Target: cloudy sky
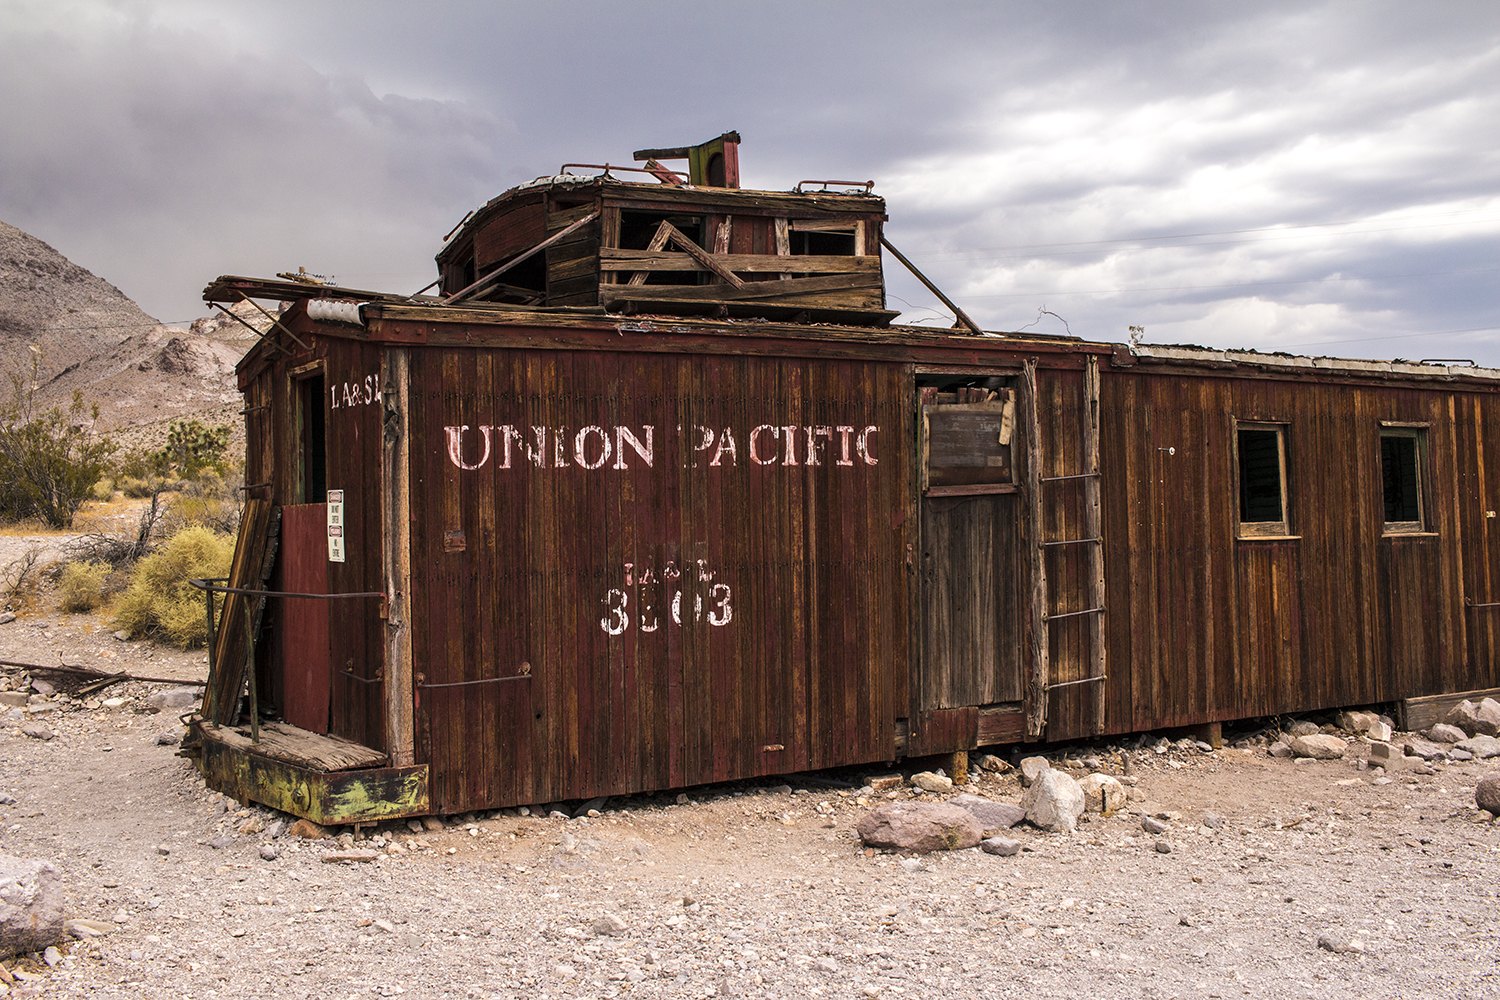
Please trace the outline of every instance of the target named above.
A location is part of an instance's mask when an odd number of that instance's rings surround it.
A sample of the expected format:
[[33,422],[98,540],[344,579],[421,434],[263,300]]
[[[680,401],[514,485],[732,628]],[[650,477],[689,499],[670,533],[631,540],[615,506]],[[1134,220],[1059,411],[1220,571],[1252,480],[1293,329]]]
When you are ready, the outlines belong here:
[[[1465,358],[1500,364],[1500,3],[1007,3],[427,2],[0,0],[0,216],[109,280],[166,322],[203,315],[200,288],[218,273],[267,274],[303,266],[354,286],[413,292],[436,275],[431,258],[462,214],[503,190],[572,161],[629,163],[634,148],[695,143],[738,128],[745,186],[784,190],[804,178],[872,179],[889,204],[888,236],[985,327],[1122,340],[1138,325],[1146,340],[1378,358]],[[904,321],[949,326],[952,316],[892,262],[888,290]]]

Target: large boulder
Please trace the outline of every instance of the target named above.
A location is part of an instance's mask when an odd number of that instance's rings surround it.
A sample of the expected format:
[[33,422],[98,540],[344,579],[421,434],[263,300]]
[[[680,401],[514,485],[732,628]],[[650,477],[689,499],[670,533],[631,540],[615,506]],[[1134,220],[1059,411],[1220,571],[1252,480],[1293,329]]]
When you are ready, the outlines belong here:
[[1025,818],[1025,810],[1015,804],[996,802],[964,792],[948,800],[950,804],[958,806],[973,815],[987,834],[992,831],[1012,828]]
[[1115,777],[1099,773],[1093,773],[1080,780],[1079,785],[1085,797],[1085,810],[1103,813],[1112,813],[1125,807],[1127,800],[1127,794],[1123,785]]
[[1026,813],[1027,820],[1037,827],[1053,832],[1072,832],[1085,807],[1084,793],[1076,780],[1059,771],[1048,769],[1041,772],[1023,794],[1021,804]]
[[1032,756],[1021,759],[1019,767],[1022,786],[1030,787],[1041,773],[1050,769],[1050,761],[1044,756]]
[[1438,723],[1427,732],[1427,736],[1434,742],[1439,743],[1457,744],[1465,739],[1467,735],[1463,729],[1447,723]]
[[1456,749],[1467,751],[1477,758],[1483,759],[1500,756],[1500,739],[1486,735],[1477,735],[1461,741],[1454,745]]
[[1488,811],[1494,815],[1500,815],[1500,777],[1489,776],[1483,779],[1477,785],[1475,794],[1477,807]]
[[1372,726],[1380,722],[1380,717],[1377,713],[1362,711],[1344,711],[1339,713],[1336,722],[1338,727],[1352,734],[1358,735],[1368,732]]
[[864,843],[870,847],[926,853],[931,851],[966,849],[978,845],[983,837],[983,829],[977,819],[964,808],[947,803],[894,802],[879,806],[861,818],[856,825],[856,830]]
[[40,951],[61,941],[64,935],[64,892],[56,869],[51,863],[37,859],[24,859],[0,854],[0,958],[16,954]]
[[1460,729],[1468,735],[1500,735],[1500,704],[1490,698],[1486,698],[1477,704],[1469,700],[1464,700],[1449,711],[1445,717],[1444,722]]
[[1290,745],[1294,756],[1328,760],[1342,758],[1347,748],[1346,741],[1334,736],[1325,734],[1312,734],[1293,737]]

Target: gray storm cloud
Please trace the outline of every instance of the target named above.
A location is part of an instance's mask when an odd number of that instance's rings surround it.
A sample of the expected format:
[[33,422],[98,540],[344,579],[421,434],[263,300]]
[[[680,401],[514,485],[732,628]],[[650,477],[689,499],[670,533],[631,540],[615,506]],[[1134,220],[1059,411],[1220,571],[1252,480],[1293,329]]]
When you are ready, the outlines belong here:
[[[430,279],[440,238],[469,207],[569,160],[622,162],[639,146],[692,142],[738,127],[748,185],[785,188],[806,177],[873,178],[890,203],[889,236],[989,328],[1063,330],[1056,312],[1076,335],[1121,340],[1130,324],[1147,327],[1147,339],[1379,357],[1465,357],[1500,365],[1500,322],[1493,292],[1500,255],[1500,177],[1491,137],[1500,133],[1500,9],[1491,4],[1229,5],[1173,4],[601,4],[242,4],[14,2],[0,5],[0,218],[46,240],[169,321],[201,314],[196,292],[213,274],[311,268],[359,285],[413,291]],[[924,288],[891,270],[890,294],[909,322],[952,322]]]

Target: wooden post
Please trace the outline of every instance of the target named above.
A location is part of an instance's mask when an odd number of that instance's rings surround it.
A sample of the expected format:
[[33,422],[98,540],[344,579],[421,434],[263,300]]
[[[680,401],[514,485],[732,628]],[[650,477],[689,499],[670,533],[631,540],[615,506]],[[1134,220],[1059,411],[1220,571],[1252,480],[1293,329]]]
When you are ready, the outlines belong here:
[[1044,528],[1041,491],[1042,465],[1038,408],[1037,365],[1035,357],[1024,360],[1020,397],[1025,432],[1026,494],[1025,534],[1029,556],[1030,580],[1030,622],[1031,672],[1026,708],[1027,735],[1040,738],[1046,726],[1050,653],[1047,620],[1048,591],[1042,537]]
[[[1083,480],[1084,528],[1086,537],[1100,540],[1088,545],[1089,597],[1087,607],[1105,608],[1104,561],[1101,501],[1102,485],[1100,479],[1100,391],[1098,361],[1096,356],[1089,354],[1084,373],[1085,414],[1083,472],[1090,476]],[[1092,661],[1090,676],[1107,677],[1107,653],[1105,641],[1105,611],[1089,616],[1089,636]],[[1107,681],[1098,681],[1091,685],[1094,733],[1103,733],[1105,726],[1105,698]]]
[[383,402],[383,423],[381,501],[384,545],[383,562],[386,625],[385,676],[387,754],[393,767],[414,765],[414,711],[411,634],[410,629],[410,467],[408,406],[409,390],[409,354],[406,348],[387,348],[382,362],[381,383]]
[[967,751],[956,751],[951,754],[950,761],[950,776],[955,788],[960,787],[968,782],[968,760],[969,756]]

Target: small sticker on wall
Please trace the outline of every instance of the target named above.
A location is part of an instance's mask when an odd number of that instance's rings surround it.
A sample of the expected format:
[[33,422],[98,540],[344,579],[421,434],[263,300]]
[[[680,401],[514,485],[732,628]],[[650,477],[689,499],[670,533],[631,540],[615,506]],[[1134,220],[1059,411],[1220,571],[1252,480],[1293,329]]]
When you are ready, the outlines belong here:
[[327,515],[328,557],[330,562],[345,562],[344,525],[344,490],[329,490],[327,494]]

